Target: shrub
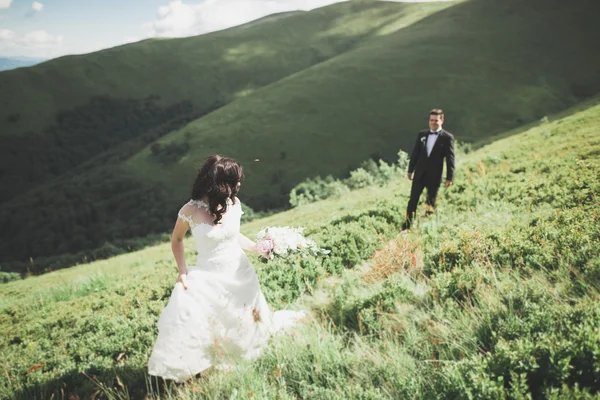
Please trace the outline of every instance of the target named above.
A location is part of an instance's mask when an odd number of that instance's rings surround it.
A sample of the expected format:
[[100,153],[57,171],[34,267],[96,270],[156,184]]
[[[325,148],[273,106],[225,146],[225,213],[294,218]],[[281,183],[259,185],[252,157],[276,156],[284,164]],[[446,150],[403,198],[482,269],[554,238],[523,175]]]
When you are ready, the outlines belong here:
[[347,180],[348,187],[352,189],[358,189],[373,185],[375,182],[375,178],[368,172],[364,168],[359,168],[351,172],[350,176]]
[[21,279],[21,275],[19,273],[13,272],[6,272],[0,271],[0,283],[6,283],[17,280]]
[[289,202],[292,207],[294,207],[329,198],[337,198],[349,191],[348,187],[340,181],[335,179],[331,175],[323,179],[320,177],[305,180],[291,190]]

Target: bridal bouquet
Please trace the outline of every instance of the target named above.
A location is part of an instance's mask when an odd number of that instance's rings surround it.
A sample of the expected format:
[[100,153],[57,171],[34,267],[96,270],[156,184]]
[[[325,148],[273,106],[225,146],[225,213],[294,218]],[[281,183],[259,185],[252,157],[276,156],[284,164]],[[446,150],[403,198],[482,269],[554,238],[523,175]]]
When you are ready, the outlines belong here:
[[330,251],[319,248],[313,240],[306,238],[302,235],[304,228],[280,227],[268,227],[261,230],[257,235],[257,244],[259,249],[262,254],[267,254],[271,260],[276,256],[285,257],[289,255],[298,253],[303,254],[309,253],[316,256],[323,254],[329,254]]

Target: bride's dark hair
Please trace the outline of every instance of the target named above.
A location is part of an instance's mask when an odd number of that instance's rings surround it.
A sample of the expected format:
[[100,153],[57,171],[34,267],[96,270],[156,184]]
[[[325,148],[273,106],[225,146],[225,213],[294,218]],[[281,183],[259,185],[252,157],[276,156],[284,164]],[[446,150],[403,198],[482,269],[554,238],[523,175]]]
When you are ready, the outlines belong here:
[[228,206],[228,199],[235,203],[235,198],[238,191],[238,183],[242,182],[244,177],[243,168],[233,159],[225,157],[215,154],[208,157],[199,171],[192,187],[191,198],[194,200],[201,200],[205,195],[208,199],[208,205],[211,213],[215,218],[213,223],[218,224],[227,210]]

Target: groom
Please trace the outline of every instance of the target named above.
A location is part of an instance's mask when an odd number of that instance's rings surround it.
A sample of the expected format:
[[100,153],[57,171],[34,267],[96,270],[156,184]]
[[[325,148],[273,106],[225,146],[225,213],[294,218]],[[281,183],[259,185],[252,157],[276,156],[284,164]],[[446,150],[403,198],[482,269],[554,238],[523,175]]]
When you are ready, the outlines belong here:
[[452,185],[454,170],[454,136],[443,129],[444,115],[442,109],[432,109],[429,116],[429,129],[420,132],[410,158],[408,173],[408,178],[413,180],[410,198],[407,209],[406,221],[403,226],[403,231],[408,230],[413,222],[420,196],[424,189],[427,188],[427,204],[435,210],[437,194],[441,183],[444,157],[446,161],[446,178],[445,187]]

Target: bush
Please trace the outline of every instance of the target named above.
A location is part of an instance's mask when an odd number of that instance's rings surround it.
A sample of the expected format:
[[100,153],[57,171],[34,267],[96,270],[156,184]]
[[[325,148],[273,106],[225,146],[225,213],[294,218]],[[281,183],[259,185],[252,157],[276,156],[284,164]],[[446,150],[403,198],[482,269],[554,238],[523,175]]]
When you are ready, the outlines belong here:
[[257,270],[266,299],[271,303],[289,303],[295,300],[302,294],[306,292],[311,293],[317,282],[317,281],[325,275],[325,270],[320,259],[310,256],[301,257],[297,256],[284,259],[277,258],[270,261],[263,261],[263,267]]
[[385,316],[396,312],[398,301],[413,302],[415,299],[414,294],[407,286],[406,281],[394,276],[380,284],[366,291],[356,290],[362,286],[357,280],[349,280],[335,288],[335,293],[328,309],[329,316],[339,329],[346,330],[353,330],[362,334],[381,334],[384,330],[386,322]]
[[408,171],[409,164],[410,162],[410,158],[409,154],[401,150],[398,152],[397,169],[400,173],[403,173]]
[[349,191],[348,187],[340,181],[335,179],[331,175],[323,179],[320,177],[305,180],[291,190],[289,202],[292,207],[294,207],[329,198],[337,198]]
[[21,278],[21,274],[14,272],[4,272],[0,271],[0,283],[7,283],[13,281],[22,279]]
[[309,178],[302,182],[292,189],[289,196],[289,204],[294,207],[329,198],[338,198],[349,191],[366,187],[377,184],[380,185],[385,185],[395,176],[399,173],[407,169],[409,160],[407,153],[400,151],[398,154],[398,164],[389,164],[381,159],[377,162],[372,159],[367,160],[361,163],[359,168],[350,172],[350,177],[342,181],[335,179],[330,175],[323,179],[320,176],[315,178]]
[[364,168],[359,168],[351,172],[349,177],[346,182],[351,189],[358,189],[373,185],[375,182],[375,178],[368,172]]

